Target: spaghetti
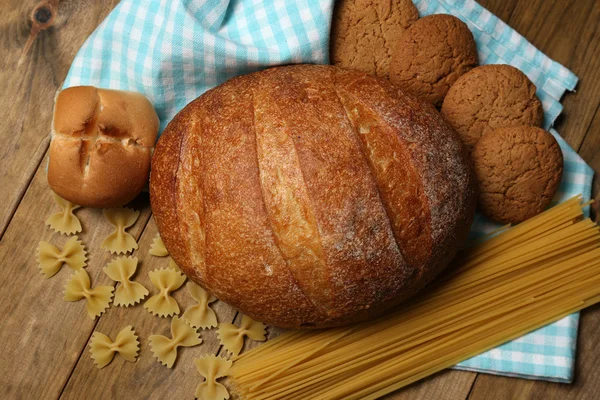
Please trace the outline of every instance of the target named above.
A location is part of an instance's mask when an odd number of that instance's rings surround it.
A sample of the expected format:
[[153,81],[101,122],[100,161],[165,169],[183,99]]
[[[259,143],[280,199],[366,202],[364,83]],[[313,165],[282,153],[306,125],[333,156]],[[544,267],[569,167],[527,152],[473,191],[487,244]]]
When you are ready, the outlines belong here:
[[455,364],[600,301],[600,231],[595,223],[583,217],[583,208],[589,204],[581,204],[581,196],[576,196],[513,228],[506,227],[470,248],[422,294],[393,313],[377,320],[353,326],[320,331],[292,331],[235,358],[230,374],[235,389],[242,398],[257,399],[375,399]]

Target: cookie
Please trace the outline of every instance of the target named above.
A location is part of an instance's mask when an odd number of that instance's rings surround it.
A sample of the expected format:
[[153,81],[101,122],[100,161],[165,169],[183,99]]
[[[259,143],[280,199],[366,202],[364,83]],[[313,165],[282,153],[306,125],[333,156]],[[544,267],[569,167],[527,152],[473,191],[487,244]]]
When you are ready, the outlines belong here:
[[556,192],[562,176],[563,168],[563,158],[561,150],[556,140],[551,134],[540,128],[529,126],[519,126],[493,130],[482,137],[475,146],[472,156],[479,188],[479,208],[489,218],[502,223],[519,223],[540,213],[549,205]]
[[330,59],[332,64],[344,68],[359,70],[373,75],[387,77],[388,75],[392,46],[409,26],[418,19],[418,12],[411,0],[338,0],[333,13],[330,45]]
[[442,103],[449,89],[459,77],[478,65],[478,57],[475,40],[467,25],[454,16],[445,14],[434,14],[420,19],[411,25],[394,45],[390,64],[389,79],[402,89],[439,107]]
[[542,105],[535,93],[536,89],[535,85],[518,69],[508,65],[487,65],[474,68],[459,78],[450,89],[445,97],[441,111],[444,116],[459,134],[466,147],[470,151],[480,138],[493,130],[497,128],[524,125],[541,126],[543,121],[543,110]]

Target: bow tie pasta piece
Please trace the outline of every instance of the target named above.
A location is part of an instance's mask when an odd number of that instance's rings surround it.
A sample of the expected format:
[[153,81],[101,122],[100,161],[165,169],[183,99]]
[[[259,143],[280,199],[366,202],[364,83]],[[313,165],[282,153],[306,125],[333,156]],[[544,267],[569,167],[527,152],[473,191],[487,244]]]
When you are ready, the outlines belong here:
[[182,272],[180,268],[170,256],[169,258],[169,263],[168,268],[174,270],[178,272]]
[[249,316],[244,315],[239,327],[233,324],[227,323],[220,323],[217,332],[220,342],[226,350],[236,356],[240,353],[244,343],[244,337],[247,336],[251,339],[257,341],[266,341],[266,327],[263,323],[252,320]]
[[103,242],[101,247],[113,253],[121,254],[122,253],[128,253],[138,248],[138,245],[134,237],[125,230],[134,225],[138,218],[139,218],[140,212],[129,208],[112,208],[110,209],[103,209],[103,214],[108,221],[115,227],[115,231],[108,236]]
[[111,279],[119,283],[116,289],[114,299],[114,304],[118,306],[129,306],[135,304],[143,299],[150,292],[140,283],[131,281],[130,279],[137,269],[138,259],[130,256],[128,257],[119,257],[107,265],[103,270]]
[[94,319],[102,314],[109,306],[113,295],[114,287],[112,286],[99,286],[93,289],[91,287],[89,275],[87,273],[84,269],[80,269],[74,273],[65,287],[64,300],[67,301],[77,301],[86,298],[86,307],[88,315],[91,319]]
[[179,314],[180,310],[176,300],[169,294],[182,286],[186,279],[186,276],[181,273],[169,268],[161,268],[149,272],[150,279],[153,284],[159,291],[159,293],[151,297],[144,303],[144,307],[151,313],[162,317],[166,317]]
[[170,254],[169,253],[164,244],[158,233],[153,240],[153,242],[150,249],[149,254],[154,256],[161,257],[167,256]]
[[171,369],[177,357],[177,347],[190,347],[198,345],[202,343],[202,340],[196,330],[189,325],[184,321],[175,316],[172,320],[171,327],[172,338],[170,339],[161,335],[153,335],[149,337],[150,345],[151,350],[156,358],[164,365]]
[[225,386],[218,382],[217,379],[226,377],[232,365],[232,361],[212,355],[193,360],[198,370],[198,372],[206,379],[198,385],[194,396],[198,399],[207,400],[224,400],[229,399],[230,396]]
[[72,236],[65,244],[62,250],[49,243],[44,241],[40,241],[38,247],[38,266],[46,278],[50,278],[59,271],[63,264],[74,270],[80,269],[86,266],[87,260],[87,254],[81,241],[78,240],[77,236]]
[[217,326],[217,318],[214,310],[208,305],[218,299],[198,285],[192,282],[187,282],[186,287],[190,295],[199,303],[188,308],[184,313],[182,317],[185,321],[189,323],[192,327],[204,329],[211,328]]
[[116,352],[126,360],[130,362],[135,362],[138,355],[139,347],[138,337],[131,326],[127,326],[118,333],[114,342],[106,335],[99,332],[94,332],[90,342],[90,349],[91,357],[99,370],[111,362]]
[[80,221],[73,213],[73,211],[81,207],[72,203],[62,198],[53,192],[54,202],[61,208],[60,212],[51,215],[45,222],[50,228],[59,233],[69,235],[81,232],[82,228]]

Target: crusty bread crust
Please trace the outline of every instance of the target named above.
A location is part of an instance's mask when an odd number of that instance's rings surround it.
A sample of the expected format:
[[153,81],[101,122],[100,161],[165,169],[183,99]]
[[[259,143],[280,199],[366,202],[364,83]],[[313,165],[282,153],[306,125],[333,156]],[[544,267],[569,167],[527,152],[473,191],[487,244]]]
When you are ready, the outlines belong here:
[[473,174],[458,137],[433,107],[400,92],[385,80],[330,66],[301,65],[275,68],[232,79],[191,102],[173,119],[160,139],[154,155],[150,187],[152,209],[163,241],[180,267],[193,280],[252,317],[274,325],[291,328],[328,327],[355,322],[376,316],[417,292],[447,265],[466,236],[472,220],[475,202]]
[[151,103],[140,93],[102,89],[88,86],[66,88],[57,95],[54,113],[52,139],[50,147],[50,160],[48,168],[48,181],[52,190],[64,198],[76,204],[99,208],[121,206],[131,201],[141,192],[148,180],[152,151],[158,131],[158,118]]

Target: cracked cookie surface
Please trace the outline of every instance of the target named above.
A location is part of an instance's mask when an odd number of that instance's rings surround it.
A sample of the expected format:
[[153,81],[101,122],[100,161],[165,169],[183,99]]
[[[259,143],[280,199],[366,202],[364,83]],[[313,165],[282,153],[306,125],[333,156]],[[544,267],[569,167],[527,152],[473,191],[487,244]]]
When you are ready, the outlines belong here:
[[407,28],[418,19],[418,11],[411,0],[337,0],[333,15],[330,48],[330,55],[331,63],[339,67],[358,70],[378,76],[388,77],[391,54],[393,45]]
[[534,216],[544,210],[550,203],[555,194],[561,179],[563,170],[563,158],[561,150],[556,140],[551,134],[540,128],[529,126],[517,126],[519,127],[499,128],[483,136],[475,146],[472,156],[479,188],[479,209],[490,218],[501,223],[518,223]]
[[508,65],[483,65],[475,68],[460,77],[452,86],[445,97],[441,111],[445,118],[456,130],[470,152],[480,138],[495,129],[499,128],[524,125],[541,126],[543,121],[543,110],[541,102],[536,95],[536,88],[526,75],[516,68]]
[[435,14],[420,19],[413,24],[404,32],[399,40],[394,44],[389,72],[389,77],[392,82],[404,90],[437,106],[441,106],[444,98],[450,88],[459,77],[478,65],[478,56],[475,42],[472,34],[467,25],[453,15]]

